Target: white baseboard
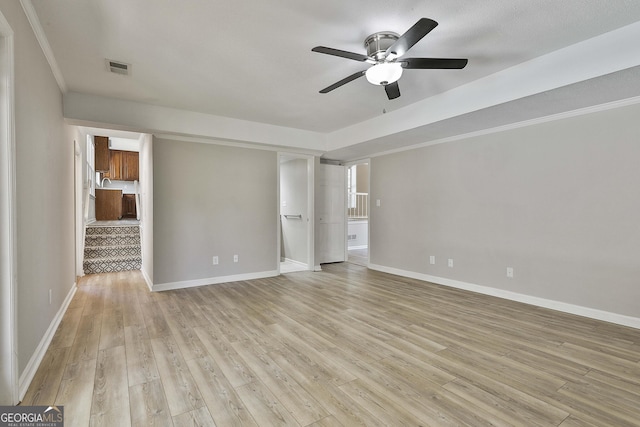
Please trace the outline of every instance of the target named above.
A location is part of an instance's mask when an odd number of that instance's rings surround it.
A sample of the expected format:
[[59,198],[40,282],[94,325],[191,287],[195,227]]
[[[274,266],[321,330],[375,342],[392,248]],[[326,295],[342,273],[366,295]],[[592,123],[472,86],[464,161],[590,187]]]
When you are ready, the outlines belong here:
[[314,270],[312,271],[318,272],[322,271],[322,268],[320,264],[314,266]]
[[36,373],[62,319],[77,289],[77,284],[74,283],[57,313],[53,319],[35,351],[29,361],[19,379],[19,400],[21,401],[24,397],[30,384]]
[[368,264],[370,269],[396,275],[424,281],[492,296],[568,313],[630,327],[640,329],[640,318],[605,311],[576,305],[558,301],[546,299],[470,283],[395,268],[373,264]]
[[141,269],[141,272],[146,283],[150,291],[153,291],[153,283],[151,279],[146,270],[145,270],[143,266]]
[[155,284],[152,285],[152,291],[162,291],[187,288],[224,283],[257,279],[279,276],[277,270],[273,270],[269,271],[242,274],[199,279],[193,280]]
[[365,245],[349,246],[348,245],[348,250],[352,250],[367,249],[368,247],[368,245],[366,243]]
[[285,263],[286,262],[289,262],[293,264],[298,265],[298,266],[308,268],[308,264],[288,258],[284,258]]

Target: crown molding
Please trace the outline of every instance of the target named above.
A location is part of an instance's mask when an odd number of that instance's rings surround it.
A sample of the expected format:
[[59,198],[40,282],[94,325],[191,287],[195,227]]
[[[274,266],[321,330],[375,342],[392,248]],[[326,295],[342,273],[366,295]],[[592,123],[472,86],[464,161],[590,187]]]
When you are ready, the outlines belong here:
[[20,2],[29,22],[39,44],[49,64],[55,79],[62,93],[66,93],[68,89],[49,43],[31,0],[20,0]]

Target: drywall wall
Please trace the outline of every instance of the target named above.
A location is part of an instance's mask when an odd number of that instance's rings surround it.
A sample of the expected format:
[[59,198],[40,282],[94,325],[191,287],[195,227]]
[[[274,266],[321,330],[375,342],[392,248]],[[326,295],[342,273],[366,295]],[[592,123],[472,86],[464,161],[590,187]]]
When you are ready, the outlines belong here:
[[[372,193],[370,255],[372,264],[459,281],[627,316],[640,317],[640,261],[640,223],[637,216],[640,211],[640,169],[637,162],[640,157],[640,105],[633,105],[434,146],[373,158],[371,166]],[[514,268],[514,278],[506,278],[506,267]],[[429,256],[436,256],[436,265],[429,264]],[[453,267],[448,267],[447,259],[453,259]],[[376,208],[375,199],[380,199],[381,205]]]
[[[308,220],[308,194],[307,159],[293,159],[280,163],[280,202],[282,242],[282,250],[281,257],[307,264],[308,260],[307,230]],[[284,215],[301,215],[301,218],[288,217]]]
[[[64,127],[62,111],[62,96],[50,68],[21,7],[19,2],[3,0],[0,4],[0,9],[14,31],[15,53],[15,129],[16,151],[16,187],[18,283],[18,366],[21,376],[34,355],[44,336],[74,284],[74,141],[66,139],[73,133]],[[49,300],[49,289],[52,295],[51,304]]]
[[356,192],[361,193],[369,193],[369,165],[370,164],[366,163],[356,165]]
[[[236,276],[277,270],[277,161],[275,152],[179,141],[172,141],[154,138],[153,151],[153,272],[154,289],[157,285],[226,276]],[[219,265],[213,265],[212,257],[219,256]],[[236,264],[232,259],[236,254],[240,257]]]

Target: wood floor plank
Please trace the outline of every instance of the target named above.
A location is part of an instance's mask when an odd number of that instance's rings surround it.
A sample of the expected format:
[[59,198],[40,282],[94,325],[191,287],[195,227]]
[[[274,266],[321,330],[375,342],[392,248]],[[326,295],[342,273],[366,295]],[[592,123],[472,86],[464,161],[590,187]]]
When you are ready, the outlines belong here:
[[90,360],[81,360],[73,363],[67,364],[65,370],[55,402],[56,405],[63,405],[65,408],[65,424],[76,426],[87,426],[90,422],[92,402],[97,361],[97,359]]
[[21,405],[45,405],[49,406],[54,404],[62,378],[66,364],[68,363],[69,347],[62,348],[52,348],[47,351],[22,401]]
[[599,427],[595,424],[589,423],[585,421],[579,419],[573,416],[569,416],[557,427]]
[[164,392],[164,389],[160,380],[153,380],[148,382],[138,384],[130,387],[129,391],[131,414],[131,422],[132,426],[174,427]]
[[344,426],[333,416],[328,416],[314,423],[309,425],[308,427],[339,427]]
[[207,353],[206,349],[193,329],[186,320],[181,311],[169,312],[165,313],[168,326],[182,353],[185,360],[189,360],[204,357]]
[[282,351],[271,353],[273,360],[286,370],[306,391],[310,393],[327,412],[331,414],[345,426],[379,426],[384,425],[369,412],[363,409],[338,387],[346,382],[336,384],[333,380],[334,376],[323,368],[297,354]]
[[206,405],[216,424],[222,426],[258,426],[231,384],[224,375],[219,367],[211,357],[207,356],[199,359],[187,360],[187,364],[191,372]]
[[395,404],[395,402],[389,399],[389,395],[384,393],[378,393],[369,389],[359,378],[341,386],[339,388],[366,410],[372,413],[375,417],[379,419],[386,425],[422,425],[426,420],[422,420],[407,412],[405,407],[401,407]]
[[103,310],[99,349],[102,350],[113,347],[124,346],[124,326],[123,313],[121,309],[117,308],[112,310]]
[[585,403],[590,403],[591,407],[598,408],[600,413],[607,413],[611,414],[610,418],[606,421],[614,425],[631,425],[640,421],[637,417],[636,411],[640,402],[635,395],[619,390],[617,392],[608,387],[602,387],[591,379],[579,382],[569,382],[560,389],[559,393],[570,397],[575,400],[579,400]]
[[160,338],[171,333],[164,314],[159,306],[153,302],[149,302],[147,303],[141,303],[140,306],[150,338]]
[[80,320],[74,342],[70,350],[69,359],[70,362],[75,362],[81,360],[96,359],[98,354],[101,332],[102,320],[102,314],[100,313],[93,315],[83,315]]
[[83,308],[79,307],[80,308],[67,309],[53,338],[50,345],[51,348],[58,348],[71,347],[75,339],[75,336],[82,316]]
[[188,411],[202,407],[204,403],[196,384],[191,375],[174,339],[170,336],[152,339],[151,343],[160,376],[165,392],[172,417]]
[[206,327],[197,327],[194,329],[196,333],[212,358],[221,369],[226,378],[234,387],[238,387],[254,381],[256,377],[250,368],[225,337],[218,327],[212,324]]
[[143,313],[138,299],[138,293],[133,290],[127,292],[127,297],[124,301],[122,305],[123,319],[123,324],[125,327],[130,326],[146,326]]
[[95,426],[131,426],[130,412],[125,351],[124,345],[118,347],[110,347],[99,352],[96,366],[94,388],[92,399],[90,425]]
[[150,341],[145,327],[141,326],[127,326],[125,329],[125,345],[129,386],[131,386],[160,379]]
[[216,425],[209,412],[206,407],[202,407],[173,417],[173,423],[175,427],[215,427]]
[[257,419],[260,426],[301,426],[270,390],[258,380],[237,388],[236,391],[256,421]]
[[277,396],[279,401],[283,404],[300,424],[304,426],[330,415],[324,409],[311,395],[292,378],[265,353],[260,352],[261,347],[256,347],[255,343],[250,340],[244,340],[232,344],[233,347],[247,363],[251,366],[252,370],[265,386]]
[[[332,363],[332,359],[326,357],[326,355],[310,344],[304,339],[300,335],[296,328],[292,330],[276,324],[268,326],[269,332],[274,339],[278,339],[282,343],[284,351],[275,351],[281,355],[288,355],[302,360],[301,364],[305,366],[312,366],[314,369],[314,375],[323,375],[325,380],[333,383],[337,386],[353,380],[357,378],[353,373],[343,368],[339,363]],[[320,346],[327,350],[334,347]],[[302,334],[303,337],[307,337],[307,334]]]

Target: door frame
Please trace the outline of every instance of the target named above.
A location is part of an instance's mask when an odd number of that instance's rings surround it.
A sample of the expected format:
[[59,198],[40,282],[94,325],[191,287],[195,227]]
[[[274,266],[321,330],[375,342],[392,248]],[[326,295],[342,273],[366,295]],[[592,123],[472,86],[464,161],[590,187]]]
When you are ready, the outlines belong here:
[[0,11],[0,80],[3,86],[0,91],[4,92],[4,96],[0,96],[0,163],[0,405],[13,405],[18,403],[17,321],[17,254],[16,231],[16,179],[15,146],[14,73],[14,33],[4,16]]
[[[81,132],[79,128],[75,127],[74,144],[74,198],[75,234],[75,276],[80,277],[84,276],[83,266],[84,236],[84,218],[83,211],[84,187],[83,172],[85,165],[83,159],[83,155],[84,151],[82,147],[86,145],[86,136]],[[85,139],[82,142],[77,141]]]
[[315,173],[315,157],[312,155],[288,152],[278,152],[276,157],[277,167],[277,210],[276,214],[277,232],[277,248],[276,253],[277,271],[280,275],[281,249],[282,240],[281,235],[282,231],[280,218],[281,220],[280,181],[281,177],[280,170],[281,158],[284,157],[295,159],[304,159],[307,163],[307,232],[307,271],[314,271],[315,265],[315,198],[314,191],[315,185],[314,181]]

